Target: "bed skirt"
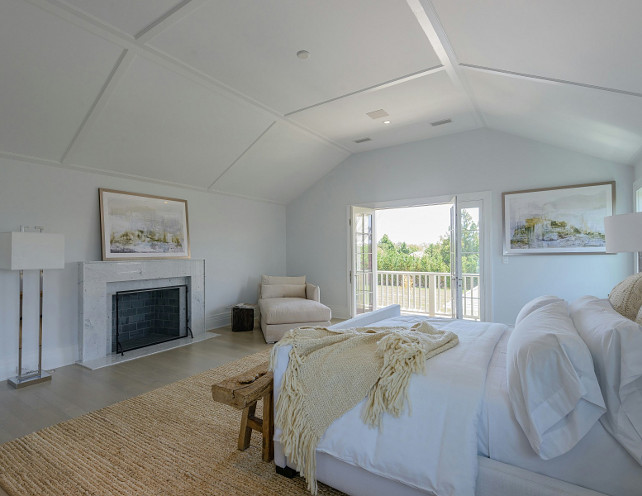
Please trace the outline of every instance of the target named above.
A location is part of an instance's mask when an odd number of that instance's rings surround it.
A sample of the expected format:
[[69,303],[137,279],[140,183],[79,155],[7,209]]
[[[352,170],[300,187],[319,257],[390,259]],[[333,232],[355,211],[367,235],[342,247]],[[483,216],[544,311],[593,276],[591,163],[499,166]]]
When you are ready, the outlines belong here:
[[[479,473],[475,496],[608,496],[601,493],[487,458],[479,456]],[[387,496],[393,494],[397,496],[440,496],[375,474],[341,461],[323,452],[317,452],[317,480],[353,496]],[[275,441],[274,452],[276,466],[286,467],[286,460],[280,443]]]

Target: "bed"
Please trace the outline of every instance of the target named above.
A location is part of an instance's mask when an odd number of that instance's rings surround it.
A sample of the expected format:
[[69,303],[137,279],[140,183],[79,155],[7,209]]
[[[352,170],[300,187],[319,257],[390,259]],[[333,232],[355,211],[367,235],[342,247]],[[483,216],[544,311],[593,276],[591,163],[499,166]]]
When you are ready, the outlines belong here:
[[[426,318],[419,316],[402,316],[398,304],[340,323],[332,328],[408,326],[425,319],[437,328],[451,329],[460,336],[460,345],[426,362],[429,366],[426,377],[412,377],[409,389],[412,409],[397,419],[386,417],[380,430],[369,428],[359,419],[360,404],[333,422],[319,443],[316,452],[316,479],[351,495],[457,495],[474,494],[479,496],[526,495],[565,495],[584,496],[604,494],[615,496],[642,495],[642,466],[603,425],[602,421],[593,421],[589,431],[577,434],[581,438],[570,451],[546,461],[535,452],[516,417],[508,396],[507,375],[507,349],[513,328],[501,324]],[[277,346],[274,373],[275,406],[276,405],[291,346]],[[462,387],[460,403],[449,404],[448,395],[456,396],[458,371],[452,365],[471,362],[468,383]],[[289,466],[279,439],[280,431],[278,425],[275,432],[275,464],[282,469]],[[427,416],[435,425],[424,433]],[[597,410],[596,420],[605,409]]]

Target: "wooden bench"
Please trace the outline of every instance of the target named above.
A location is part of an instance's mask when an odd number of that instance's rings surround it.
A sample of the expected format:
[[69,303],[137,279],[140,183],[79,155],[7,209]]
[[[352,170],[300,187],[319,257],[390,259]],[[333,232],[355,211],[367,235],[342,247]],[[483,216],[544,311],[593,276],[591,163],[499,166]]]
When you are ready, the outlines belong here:
[[[236,376],[224,380],[212,386],[212,396],[215,401],[243,410],[242,414],[238,445],[238,450],[246,450],[249,446],[252,429],[262,432],[262,460],[271,461],[274,455],[273,438],[274,431],[273,416],[273,373],[268,371],[268,362],[264,363]],[[259,399],[263,399],[263,419],[255,417],[256,404]]]

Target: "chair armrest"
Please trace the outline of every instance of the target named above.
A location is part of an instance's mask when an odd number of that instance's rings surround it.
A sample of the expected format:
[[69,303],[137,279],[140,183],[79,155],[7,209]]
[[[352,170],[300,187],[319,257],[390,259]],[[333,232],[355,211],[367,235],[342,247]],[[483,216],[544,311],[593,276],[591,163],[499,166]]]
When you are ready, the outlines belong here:
[[318,286],[308,283],[306,285],[306,299],[315,301],[320,302],[320,289]]

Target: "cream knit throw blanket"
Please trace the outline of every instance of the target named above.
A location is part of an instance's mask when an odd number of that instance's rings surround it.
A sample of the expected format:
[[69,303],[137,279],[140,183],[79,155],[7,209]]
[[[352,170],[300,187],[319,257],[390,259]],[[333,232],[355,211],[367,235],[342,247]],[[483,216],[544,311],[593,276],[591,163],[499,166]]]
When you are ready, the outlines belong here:
[[[308,488],[315,495],[317,491],[315,451],[319,441],[331,423],[367,397],[362,417],[368,425],[380,427],[384,411],[399,417],[407,402],[410,411],[410,405],[407,395],[409,380],[413,373],[424,373],[426,360],[456,345],[459,339],[453,332],[437,330],[424,321],[409,328],[357,328],[334,331],[318,327],[303,327],[291,330],[280,340],[279,345],[292,345],[287,369],[284,375],[276,406],[275,424],[282,430],[280,441],[287,458],[307,480]],[[271,365],[273,367],[277,349],[275,345],[272,355]]]

